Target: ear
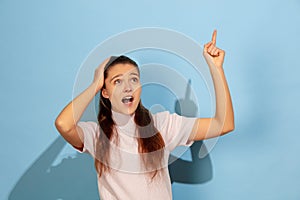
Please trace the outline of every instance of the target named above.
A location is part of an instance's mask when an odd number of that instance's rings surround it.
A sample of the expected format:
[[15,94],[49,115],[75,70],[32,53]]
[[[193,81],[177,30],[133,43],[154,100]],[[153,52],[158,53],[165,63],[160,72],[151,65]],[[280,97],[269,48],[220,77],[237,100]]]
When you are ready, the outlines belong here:
[[105,98],[109,98],[109,96],[106,89],[104,87],[101,92],[103,97]]

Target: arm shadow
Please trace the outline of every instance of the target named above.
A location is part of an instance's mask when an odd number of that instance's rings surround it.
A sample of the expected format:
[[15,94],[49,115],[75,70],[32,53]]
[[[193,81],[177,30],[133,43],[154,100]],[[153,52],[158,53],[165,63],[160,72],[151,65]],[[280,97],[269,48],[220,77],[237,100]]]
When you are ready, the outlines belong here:
[[76,154],[75,158],[68,157],[63,159],[57,166],[52,166],[52,164],[63,148],[66,144],[63,138],[59,136],[41,155],[29,168],[18,181],[12,190],[9,195],[8,200],[38,199],[49,200],[57,199],[66,200],[99,199],[97,187],[96,173],[93,164],[92,158],[86,154]]
[[173,160],[178,159],[170,165],[169,166],[169,170],[171,181],[172,183],[177,182],[177,183],[194,184],[199,184],[207,182],[211,180],[213,176],[212,169],[212,165],[211,160],[209,155],[207,155],[203,158],[199,159],[199,154],[200,148],[204,145],[202,141],[196,141],[191,147],[190,146],[191,150],[192,161],[187,161],[180,158],[178,158],[172,155],[170,155],[169,160]]
[[[179,183],[194,184],[199,184],[204,183],[211,180],[213,176],[212,168],[213,168],[211,160],[209,154],[205,152],[206,157],[202,158],[199,157],[200,149],[206,151],[205,144],[201,141],[195,141],[191,147],[190,146],[192,161],[187,161],[176,157],[170,154],[169,160],[177,160],[169,165],[169,171],[172,184],[175,182]],[[186,91],[184,99],[177,100],[175,103],[175,112],[180,115],[188,117],[195,117],[197,113],[198,109],[196,104],[190,99],[191,91],[191,81],[189,80]]]

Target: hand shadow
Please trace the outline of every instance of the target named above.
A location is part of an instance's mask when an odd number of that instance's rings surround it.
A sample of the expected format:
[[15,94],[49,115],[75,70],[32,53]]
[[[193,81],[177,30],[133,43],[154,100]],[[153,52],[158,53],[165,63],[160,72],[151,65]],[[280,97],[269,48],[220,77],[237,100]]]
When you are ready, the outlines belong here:
[[[192,184],[198,184],[206,182],[212,179],[212,165],[210,157],[207,152],[200,152],[204,155],[207,155],[203,158],[199,158],[200,149],[202,146],[202,150],[206,150],[205,145],[202,141],[195,141],[191,147],[190,146],[191,152],[192,161],[187,161],[176,157],[170,154],[169,161],[177,160],[169,165],[169,170],[171,181],[172,182]],[[195,117],[197,113],[198,109],[196,104],[190,99],[191,91],[191,80],[189,80],[186,91],[184,99],[177,100],[175,104],[175,112],[180,115],[188,117]]]

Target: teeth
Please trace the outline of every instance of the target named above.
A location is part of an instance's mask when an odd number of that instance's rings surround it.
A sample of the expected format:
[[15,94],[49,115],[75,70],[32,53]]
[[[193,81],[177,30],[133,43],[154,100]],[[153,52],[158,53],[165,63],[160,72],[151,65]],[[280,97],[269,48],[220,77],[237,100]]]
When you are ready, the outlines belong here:
[[128,103],[133,101],[133,97],[131,96],[127,96],[123,98],[122,101],[124,103]]

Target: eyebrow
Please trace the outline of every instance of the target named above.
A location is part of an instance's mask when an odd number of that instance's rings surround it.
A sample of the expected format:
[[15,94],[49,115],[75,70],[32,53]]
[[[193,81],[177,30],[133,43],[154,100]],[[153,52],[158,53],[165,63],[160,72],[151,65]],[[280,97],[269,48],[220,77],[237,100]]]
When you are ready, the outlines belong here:
[[[113,76],[110,81],[110,82],[114,80],[114,79],[119,77],[122,76],[123,76],[123,74],[120,74]],[[140,76],[139,75],[139,74],[134,72],[130,73],[130,75]]]

